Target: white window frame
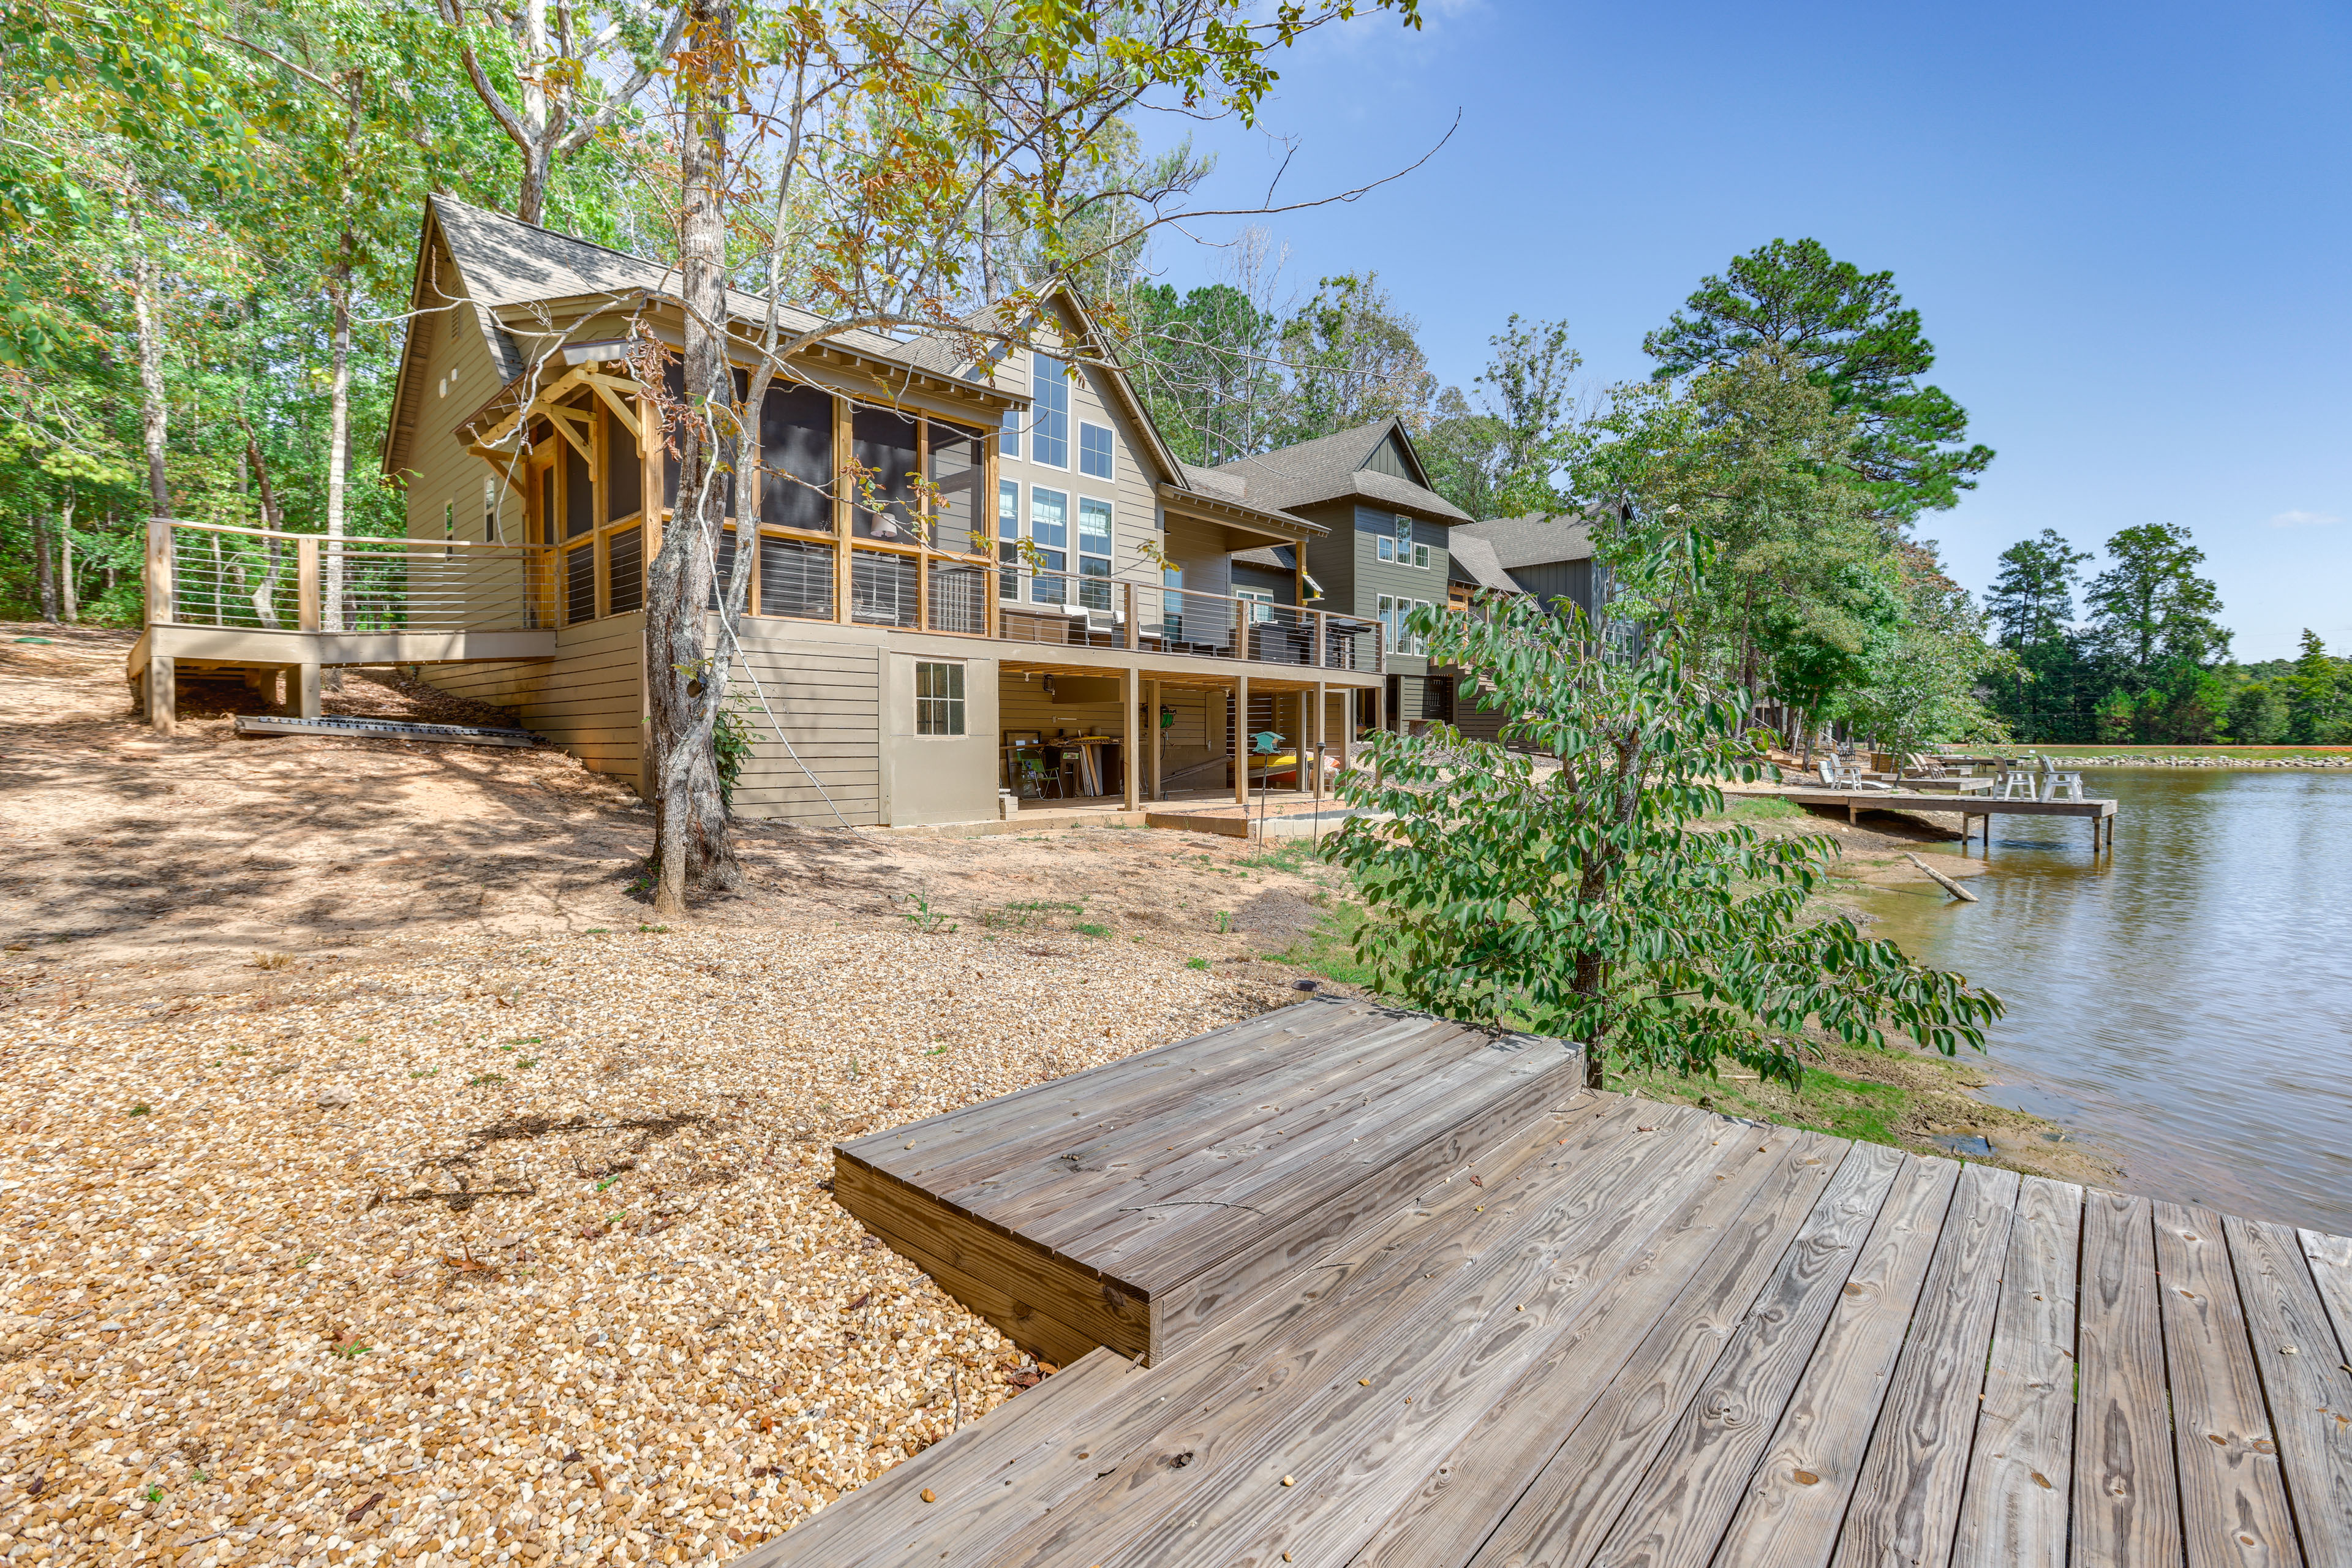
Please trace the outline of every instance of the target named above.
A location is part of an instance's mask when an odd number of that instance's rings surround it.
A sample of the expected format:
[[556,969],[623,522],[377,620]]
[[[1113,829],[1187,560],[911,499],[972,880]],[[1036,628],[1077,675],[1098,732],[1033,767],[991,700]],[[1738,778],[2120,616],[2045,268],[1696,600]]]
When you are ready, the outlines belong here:
[[[1085,476],[1108,481],[1116,481],[1117,473],[1115,432],[1109,427],[1081,420],[1076,422],[1078,471]],[[1087,437],[1090,434],[1099,435],[1101,440],[1104,468],[1098,472],[1087,465]]]
[[[968,733],[966,707],[968,697],[965,662],[951,660],[916,660],[913,666],[915,734],[919,738],[960,739]],[[951,671],[954,692],[926,694],[923,689],[925,671]],[[949,727],[926,729],[927,715],[935,710],[940,722]]]
[[1382,534],[1378,537],[1376,546],[1377,558],[1382,562],[1392,562],[1395,558],[1396,541],[1390,535]]
[[[1023,537],[1033,540],[1038,552],[1060,556],[1062,564],[1039,568],[1055,575],[1042,581],[1033,573],[1027,577],[1029,603],[1066,607],[1070,598],[1067,579],[1076,574],[1071,573],[1069,536],[1073,523],[1071,513],[1072,492],[1059,487],[1032,485],[1028,487],[1028,506],[1022,517]],[[1054,494],[1061,503],[1061,542],[1051,545],[1036,538],[1037,514],[1040,495]],[[1036,590],[1049,581],[1054,598],[1040,597]]]
[[1276,603],[1275,596],[1271,590],[1236,586],[1233,590],[1233,597],[1251,603],[1250,620],[1252,624],[1265,624],[1274,619],[1272,612]]
[[[1072,433],[1070,426],[1074,416],[1070,405],[1071,375],[1066,363],[1043,353],[1032,353],[1031,416],[1028,426],[1029,460],[1038,466],[1067,472],[1071,470]],[[1040,447],[1046,415],[1058,413],[1062,425],[1062,460],[1056,463],[1043,455]],[[1039,390],[1051,380],[1060,386],[1061,406],[1057,409],[1047,408]]]
[[1412,564],[1416,569],[1426,570],[1431,567],[1431,553],[1429,545],[1417,543],[1412,546]]

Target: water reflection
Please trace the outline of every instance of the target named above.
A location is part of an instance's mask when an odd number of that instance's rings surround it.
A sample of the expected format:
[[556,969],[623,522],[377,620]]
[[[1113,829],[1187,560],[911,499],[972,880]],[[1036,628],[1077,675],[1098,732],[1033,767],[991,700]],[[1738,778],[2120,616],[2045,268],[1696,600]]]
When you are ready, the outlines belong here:
[[2102,770],[2089,782],[2122,803],[2113,854],[2092,855],[2087,824],[2068,818],[1996,817],[1989,857],[1996,869],[1969,883],[1982,901],[1971,906],[1891,891],[1874,896],[1874,929],[1925,963],[1959,970],[2000,993],[2010,1005],[1990,1045],[1997,1084],[1986,1097],[2113,1139],[2120,1146],[2128,1190],[2352,1234],[2352,774],[2338,772]]

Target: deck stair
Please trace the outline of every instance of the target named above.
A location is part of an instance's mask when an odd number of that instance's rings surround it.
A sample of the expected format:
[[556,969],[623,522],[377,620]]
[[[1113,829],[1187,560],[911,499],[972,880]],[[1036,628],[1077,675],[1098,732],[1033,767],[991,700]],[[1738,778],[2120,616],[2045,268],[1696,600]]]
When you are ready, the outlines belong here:
[[1504,1037],[1348,1000],[1310,1000],[1249,1022],[837,1148],[835,1192],[844,1205],[948,1289],[1032,1352],[1064,1363],[1099,1345],[1152,1364],[1203,1331],[1230,1301],[1308,1262],[1485,1146],[1577,1096],[1583,1079],[1582,1055],[1557,1040]]
[[[1094,1348],[1033,1389],[740,1559],[735,1568],[1315,1565],[1400,1568],[1948,1564],[2352,1563],[2352,1240],[1567,1086],[1558,1069],[1501,1068],[1570,1056],[1533,1041],[1494,1056],[1447,1026],[1344,1003],[1294,1009],[844,1148],[845,1201],[871,1215],[859,1174],[894,1147],[902,1188],[931,1181],[1002,1216],[991,1233],[1030,1248],[962,1255],[960,1277],[1009,1300],[1053,1296],[1036,1260],[1094,1258],[1141,1289],[1213,1253],[1234,1284],[1187,1297],[1150,1363]],[[1255,1220],[1165,1217],[1170,1191],[1137,1163],[1154,1138],[1163,1163],[1228,1150],[1265,1166],[1211,1208]],[[1482,1084],[1488,1119],[1428,1159],[1428,1130]],[[1417,1079],[1444,1079],[1412,1112],[1368,1113]]]

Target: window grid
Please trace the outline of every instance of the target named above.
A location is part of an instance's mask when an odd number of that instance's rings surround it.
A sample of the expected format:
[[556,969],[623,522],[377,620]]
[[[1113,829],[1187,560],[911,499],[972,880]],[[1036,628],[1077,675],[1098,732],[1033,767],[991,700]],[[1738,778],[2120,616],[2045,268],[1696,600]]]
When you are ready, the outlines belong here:
[[965,710],[964,665],[954,663],[919,661],[915,665],[917,734],[956,736],[966,733]]
[[1112,432],[1107,427],[1083,422],[1079,426],[1080,471],[1087,476],[1107,479],[1114,479],[1114,462]]
[[1030,437],[1032,460],[1044,466],[1066,468],[1069,466],[1069,385],[1064,363],[1043,354],[1035,354]]

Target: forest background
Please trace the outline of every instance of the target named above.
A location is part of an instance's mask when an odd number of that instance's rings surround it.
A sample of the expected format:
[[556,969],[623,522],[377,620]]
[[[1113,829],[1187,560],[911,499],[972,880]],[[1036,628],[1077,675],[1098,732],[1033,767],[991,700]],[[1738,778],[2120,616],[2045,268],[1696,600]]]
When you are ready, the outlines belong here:
[[[1699,282],[1684,309],[1644,341],[1657,374],[1645,384],[1589,386],[1566,323],[1503,316],[1486,371],[1467,388],[1437,384],[1411,311],[1381,285],[1376,256],[1344,275],[1296,278],[1265,218],[1223,247],[1221,281],[1181,291],[1163,282],[1136,209],[1198,180],[1186,147],[1153,151],[1114,119],[1074,168],[1077,197],[985,220],[950,306],[970,310],[1061,275],[1086,293],[1180,457],[1212,465],[1395,416],[1412,431],[1440,490],[1474,518],[1589,515],[1604,554],[1666,514],[1696,517],[1716,548],[1704,637],[1716,662],[1790,730],[1832,723],[1904,749],[1935,741],[2338,743],[2352,741],[2352,667],[2306,632],[2298,660],[2241,666],[2188,531],[2154,519],[2105,540],[2104,571],[2054,531],[2014,545],[1981,604],[1944,574],[1921,519],[1950,506],[1992,460],[1956,402],[1925,380],[1935,351],[1887,272],[1866,273],[1809,240],[1770,242]],[[377,471],[423,199],[436,190],[659,260],[680,255],[681,117],[674,68],[690,10],[656,5],[594,10],[324,4],[121,8],[5,2],[0,71],[0,616],[135,626],[147,515],[385,536],[404,529],[398,487]],[[1006,7],[912,4],[747,12],[747,34],[884,17],[913,37]],[[742,247],[745,282],[776,259]]]

